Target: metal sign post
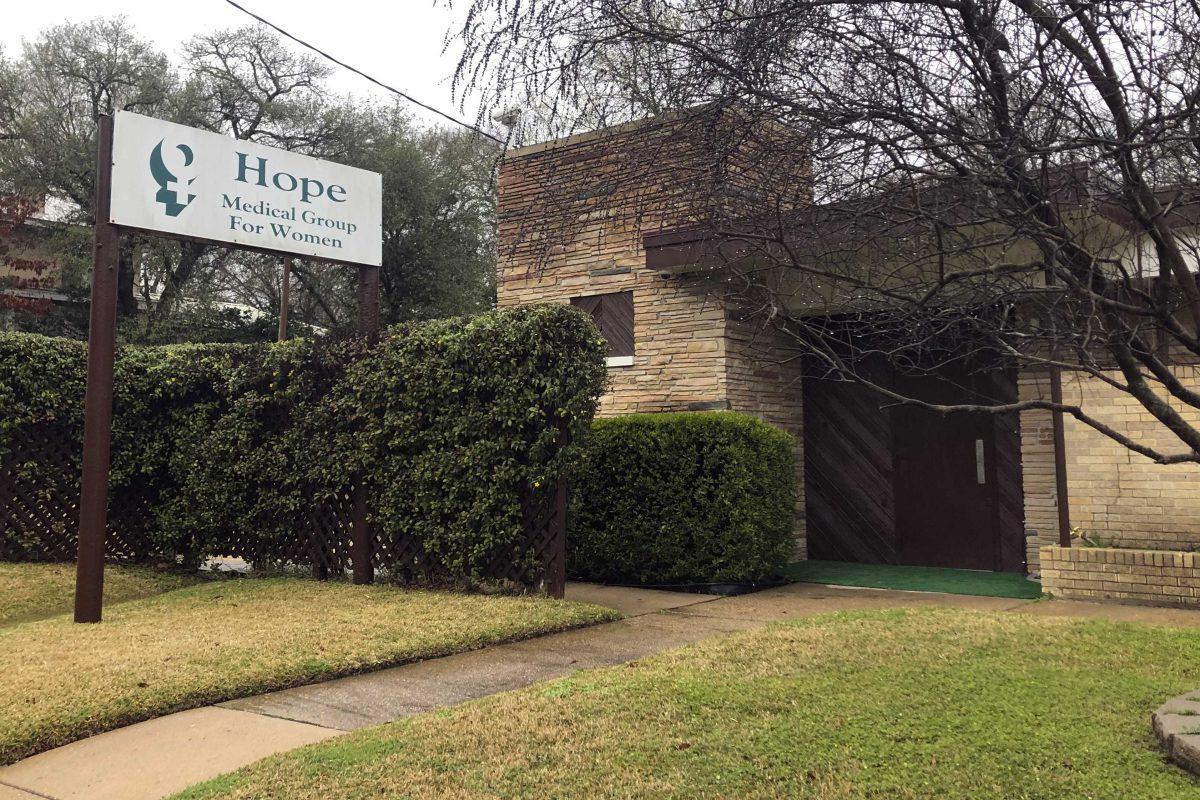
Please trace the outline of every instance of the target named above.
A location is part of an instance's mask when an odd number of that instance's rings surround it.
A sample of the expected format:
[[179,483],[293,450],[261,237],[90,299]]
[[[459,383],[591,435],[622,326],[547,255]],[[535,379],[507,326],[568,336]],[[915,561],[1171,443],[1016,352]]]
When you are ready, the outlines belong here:
[[[113,404],[113,378],[120,237],[124,230],[258,251],[289,258],[297,257],[358,266],[359,332],[374,342],[379,330],[379,273],[382,256],[382,177],[376,173],[121,111],[116,117],[100,116],[95,194],[94,263],[92,279],[75,607],[75,622],[101,621]],[[352,551],[355,583],[371,583],[373,538],[367,519],[367,495],[360,479],[354,499]],[[290,270],[284,269],[279,335],[286,339]]]
[[99,121],[94,213],[94,257],[91,292],[87,376],[84,407],[84,433],[74,620],[79,623],[93,623],[101,621],[110,456],[115,336],[120,239],[120,230],[110,222],[113,127],[113,117],[103,116]]

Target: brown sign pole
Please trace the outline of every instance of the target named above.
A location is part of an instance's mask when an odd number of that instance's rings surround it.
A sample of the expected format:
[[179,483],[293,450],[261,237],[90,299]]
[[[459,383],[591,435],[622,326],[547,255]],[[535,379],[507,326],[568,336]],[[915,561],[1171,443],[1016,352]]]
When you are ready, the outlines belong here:
[[290,301],[290,276],[292,265],[291,260],[284,260],[281,277],[281,298],[278,325],[278,334],[277,341],[282,342],[288,338],[288,320]]
[[94,259],[91,293],[87,378],[84,407],[84,432],[74,620],[78,623],[95,623],[101,620],[110,457],[114,362],[120,232],[110,221],[113,126],[112,116],[100,116],[95,190]]
[[[372,562],[373,534],[367,518],[367,488],[360,477],[353,496],[352,533],[351,554],[354,584],[371,584],[375,578]],[[357,292],[358,312],[358,332],[370,342],[376,341],[379,334],[379,308],[380,268],[376,266],[360,266]]]

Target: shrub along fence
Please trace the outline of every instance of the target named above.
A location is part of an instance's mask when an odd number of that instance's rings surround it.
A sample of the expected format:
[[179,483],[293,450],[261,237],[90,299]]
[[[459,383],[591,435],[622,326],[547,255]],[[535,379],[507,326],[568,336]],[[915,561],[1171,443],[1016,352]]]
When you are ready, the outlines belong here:
[[[365,481],[375,543],[372,563],[402,580],[505,579],[562,592],[564,478],[573,439],[590,421],[604,383],[603,343],[589,319],[565,306],[544,306],[396,327],[379,343],[293,341],[276,345],[196,345],[123,349],[118,355],[115,383],[112,468],[107,556],[118,561],[197,560],[212,555],[238,556],[260,564],[306,564],[319,578],[343,571],[350,562],[351,501],[357,480]],[[75,342],[23,334],[0,335],[0,560],[72,560],[75,554],[86,350]]]
[[568,575],[588,580],[646,585],[735,583],[763,580],[781,571],[792,549],[795,495],[793,443],[788,435],[750,416],[729,412],[642,414],[594,421],[582,443],[579,461],[572,478],[568,531]]

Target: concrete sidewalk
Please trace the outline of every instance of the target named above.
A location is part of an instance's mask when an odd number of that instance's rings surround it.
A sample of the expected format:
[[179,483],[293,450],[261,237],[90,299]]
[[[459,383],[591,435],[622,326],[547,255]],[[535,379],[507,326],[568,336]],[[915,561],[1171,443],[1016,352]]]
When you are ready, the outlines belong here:
[[625,620],[263,695],[170,715],[86,739],[30,758],[0,770],[0,800],[111,800],[148,800],[161,797],[271,755],[356,730],[587,669],[618,664],[717,635],[757,627],[770,622],[841,610],[928,606],[958,607],[990,611],[1098,617],[1174,625],[1200,625],[1200,613],[1167,609],[1151,609],[1057,601],[1045,603],[1010,599],[797,584],[746,596],[729,598],[572,584],[567,598],[614,607],[629,615]]

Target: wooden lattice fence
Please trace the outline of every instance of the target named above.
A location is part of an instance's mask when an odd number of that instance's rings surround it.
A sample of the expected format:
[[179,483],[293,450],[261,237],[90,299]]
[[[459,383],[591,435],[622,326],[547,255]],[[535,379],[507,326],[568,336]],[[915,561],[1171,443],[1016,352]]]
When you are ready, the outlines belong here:
[[[47,561],[69,561],[75,558],[79,505],[80,447],[74,435],[58,426],[21,426],[12,433],[7,450],[0,455],[0,560]],[[149,531],[151,498],[136,485],[112,500],[106,542],[107,556],[115,561],[142,562],[152,560],[156,555]]]
[[[17,427],[0,453],[0,561],[67,562],[75,559],[79,506],[80,448],[78,432],[51,425]],[[351,543],[354,485],[350,483],[322,499],[314,499],[285,535],[275,538],[236,538],[223,540],[216,555],[241,558],[256,564],[307,567],[318,580],[344,574],[352,568]],[[521,500],[525,521],[525,538],[510,550],[494,553],[478,570],[484,577],[511,581],[561,596],[565,583],[565,482],[549,491],[529,490]],[[132,482],[111,495],[105,553],[113,562],[148,563],[172,557],[153,536],[153,508],[158,496],[153,487]],[[457,577],[414,537],[391,538],[373,535],[373,566],[400,582],[439,582]]]
[[[214,556],[240,557],[262,567],[296,566],[320,578],[369,576],[365,559],[388,578],[411,583],[450,584],[489,577],[561,594],[565,567],[565,474],[572,460],[565,448],[588,424],[604,385],[603,342],[590,320],[575,309],[554,305],[491,312],[465,320],[437,320],[398,326],[378,341],[331,337],[266,345],[189,344],[166,348],[128,347],[117,353],[106,555],[111,562],[187,562]],[[77,556],[86,353],[79,343],[27,334],[0,333],[0,560],[71,561]]]

